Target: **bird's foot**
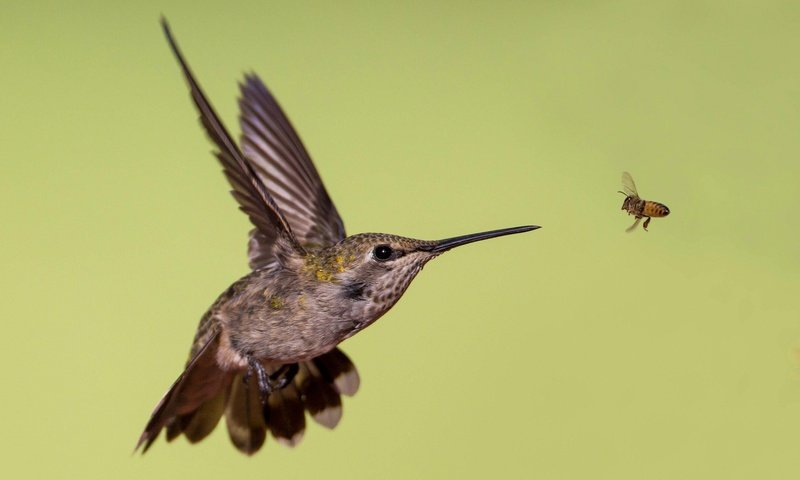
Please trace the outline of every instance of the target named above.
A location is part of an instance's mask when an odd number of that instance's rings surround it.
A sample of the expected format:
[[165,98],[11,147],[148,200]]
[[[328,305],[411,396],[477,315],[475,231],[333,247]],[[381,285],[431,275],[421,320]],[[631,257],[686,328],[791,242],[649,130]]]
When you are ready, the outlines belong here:
[[270,394],[287,386],[293,380],[299,369],[297,363],[283,365],[276,371],[272,375],[268,374],[263,365],[253,357],[248,357],[249,368],[243,378],[245,384],[249,386],[250,377],[255,374],[262,404],[265,404]]
[[270,380],[274,382],[273,387],[274,390],[280,390],[290,384],[299,370],[299,367],[297,363],[287,364],[282,366],[275,372],[269,376]]

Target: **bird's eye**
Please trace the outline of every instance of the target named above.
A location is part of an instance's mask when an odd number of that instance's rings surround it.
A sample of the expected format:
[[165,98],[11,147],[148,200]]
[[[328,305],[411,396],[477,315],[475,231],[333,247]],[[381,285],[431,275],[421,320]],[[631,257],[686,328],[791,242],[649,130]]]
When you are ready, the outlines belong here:
[[393,254],[392,248],[387,245],[379,245],[373,250],[373,255],[377,260],[382,261],[386,261],[392,258]]

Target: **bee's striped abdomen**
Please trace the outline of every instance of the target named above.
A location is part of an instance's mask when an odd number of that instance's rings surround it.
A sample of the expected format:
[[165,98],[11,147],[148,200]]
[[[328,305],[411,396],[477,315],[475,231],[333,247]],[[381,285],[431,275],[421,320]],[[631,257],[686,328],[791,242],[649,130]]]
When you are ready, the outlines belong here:
[[650,201],[646,201],[644,207],[643,212],[645,216],[652,217],[664,217],[669,215],[670,211],[667,206],[657,202]]

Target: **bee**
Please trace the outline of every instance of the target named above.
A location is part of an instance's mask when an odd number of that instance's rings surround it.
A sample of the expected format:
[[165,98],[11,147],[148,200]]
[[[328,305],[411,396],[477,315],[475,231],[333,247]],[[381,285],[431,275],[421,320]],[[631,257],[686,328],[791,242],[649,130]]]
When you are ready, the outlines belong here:
[[652,217],[664,217],[670,214],[670,210],[666,205],[657,202],[645,200],[640,198],[633,179],[631,175],[627,172],[623,172],[622,177],[623,191],[618,191],[626,196],[621,209],[627,211],[629,215],[634,215],[636,219],[633,225],[626,229],[626,233],[634,230],[640,222],[642,218],[646,218],[643,227],[646,232]]

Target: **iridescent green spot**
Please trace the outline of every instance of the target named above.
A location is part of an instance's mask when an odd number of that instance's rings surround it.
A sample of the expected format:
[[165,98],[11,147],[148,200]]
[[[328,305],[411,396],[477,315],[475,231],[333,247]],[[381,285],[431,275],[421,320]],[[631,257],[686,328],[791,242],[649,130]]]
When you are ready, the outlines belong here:
[[274,295],[269,298],[269,307],[274,310],[281,310],[284,306],[284,302],[282,298]]

